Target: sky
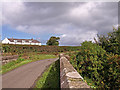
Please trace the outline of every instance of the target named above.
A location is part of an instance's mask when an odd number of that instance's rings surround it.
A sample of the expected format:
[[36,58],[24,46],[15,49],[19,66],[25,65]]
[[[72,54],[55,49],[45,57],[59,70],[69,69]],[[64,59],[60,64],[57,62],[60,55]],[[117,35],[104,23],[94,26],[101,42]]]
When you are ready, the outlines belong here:
[[60,45],[71,46],[78,46],[85,40],[94,42],[94,38],[98,39],[97,38],[97,34],[102,34],[107,35],[107,33],[112,31],[114,26],[116,27],[118,24],[118,3],[116,2],[5,2],[1,5],[3,5],[2,10],[2,40],[6,37],[11,38],[24,38],[28,39],[33,38],[38,40],[44,45],[51,36],[61,37],[60,38]]

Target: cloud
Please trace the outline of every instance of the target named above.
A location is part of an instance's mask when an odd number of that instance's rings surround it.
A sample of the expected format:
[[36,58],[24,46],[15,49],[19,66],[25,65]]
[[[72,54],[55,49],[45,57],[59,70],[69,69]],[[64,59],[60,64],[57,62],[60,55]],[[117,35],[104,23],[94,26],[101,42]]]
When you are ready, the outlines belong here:
[[61,40],[60,44],[61,43],[63,45],[74,45],[72,46],[76,45],[80,45],[81,42],[86,41],[90,41],[95,42],[94,39],[95,37],[97,40],[97,33],[99,32],[95,31],[91,31],[83,32],[81,30],[81,35],[80,32],[78,32],[74,34],[73,33],[69,34],[64,34],[60,36]]
[[17,30],[24,32],[33,34],[37,35],[42,34],[58,34],[61,38],[60,42],[62,46],[63,45],[78,45],[82,42],[86,40],[92,40],[93,42],[93,38],[96,37],[96,34],[105,34],[108,32],[112,31],[112,25],[117,25],[118,23],[118,3],[116,2],[79,2],[75,3],[71,2],[63,2],[59,3],[51,2],[25,2],[7,3],[7,2],[3,4],[3,24],[7,24],[10,25]]

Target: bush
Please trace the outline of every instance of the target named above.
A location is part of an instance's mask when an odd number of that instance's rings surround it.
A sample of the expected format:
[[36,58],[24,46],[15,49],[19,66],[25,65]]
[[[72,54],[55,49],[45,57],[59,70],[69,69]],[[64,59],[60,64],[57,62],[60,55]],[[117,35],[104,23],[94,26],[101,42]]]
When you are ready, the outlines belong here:
[[56,53],[70,51],[75,51],[80,49],[80,46],[45,46],[31,45],[17,45],[7,44],[3,44],[2,47],[3,47],[3,51],[6,53],[19,54],[31,52],[35,52],[48,53],[46,54],[51,53]]
[[104,67],[102,73],[103,78],[104,82],[104,87],[111,88],[120,88],[120,56],[116,55],[118,54],[115,55],[111,53],[112,54],[107,55],[106,59],[104,61],[103,65]]
[[118,30],[113,27],[113,32],[109,32],[107,36],[102,35],[98,35],[98,44],[102,46],[107,52],[111,52],[115,54],[119,54],[120,56],[120,47],[119,49],[120,45],[120,28],[119,26]]
[[113,88],[120,87],[120,68],[119,70],[120,66],[120,59],[118,55],[111,54],[107,54],[105,50],[100,46],[96,45],[98,44],[93,44],[92,42],[88,42],[86,41],[82,43],[81,50],[76,56],[76,68],[79,73],[82,74],[83,77],[87,77],[92,79],[93,82],[94,80],[95,85],[101,88],[101,87],[108,88]]
[[2,48],[3,50],[3,52],[7,53],[5,52],[9,52],[10,48],[9,45],[7,45]]

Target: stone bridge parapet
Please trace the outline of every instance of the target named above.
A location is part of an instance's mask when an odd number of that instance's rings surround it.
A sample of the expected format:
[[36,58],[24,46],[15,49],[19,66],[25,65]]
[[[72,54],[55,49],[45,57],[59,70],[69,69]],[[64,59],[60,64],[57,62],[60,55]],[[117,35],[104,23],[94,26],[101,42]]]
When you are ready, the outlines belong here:
[[90,85],[89,87],[86,82],[84,82],[82,77],[81,76],[74,68],[70,63],[68,59],[69,59],[69,56],[68,55],[60,54],[60,82],[61,88],[82,88],[86,89],[84,88],[90,89]]

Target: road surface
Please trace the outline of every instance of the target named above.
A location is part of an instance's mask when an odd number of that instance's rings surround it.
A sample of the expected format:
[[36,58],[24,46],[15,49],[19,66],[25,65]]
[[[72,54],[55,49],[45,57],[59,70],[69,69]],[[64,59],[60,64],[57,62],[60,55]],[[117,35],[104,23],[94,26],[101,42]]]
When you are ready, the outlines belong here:
[[35,81],[42,73],[46,68],[46,66],[50,65],[52,63],[57,60],[59,59],[44,59],[46,60],[41,60],[27,64],[13,70],[3,75],[2,76],[2,88],[29,88],[33,85]]

